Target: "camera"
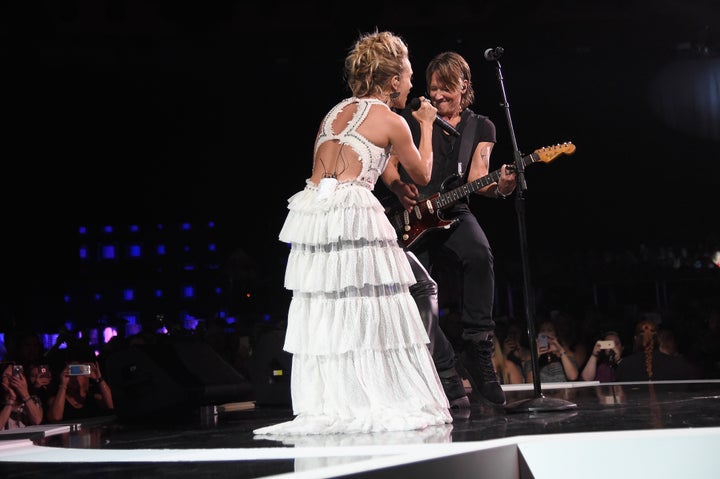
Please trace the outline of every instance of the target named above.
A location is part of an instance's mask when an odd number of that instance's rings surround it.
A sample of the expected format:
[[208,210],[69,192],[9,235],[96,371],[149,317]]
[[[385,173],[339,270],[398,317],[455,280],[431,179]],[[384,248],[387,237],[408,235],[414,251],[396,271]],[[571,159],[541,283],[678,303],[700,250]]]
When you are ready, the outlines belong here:
[[599,340],[598,342],[602,350],[614,349],[615,345],[615,342],[611,340]]
[[548,338],[546,334],[544,333],[540,333],[537,338],[537,342],[539,347],[542,348],[548,348],[549,346]]
[[12,370],[12,375],[16,377],[21,375],[24,371],[24,367],[21,365],[13,365]]
[[89,364],[72,364],[68,366],[68,374],[71,376],[82,376],[91,374],[91,368]]
[[38,376],[42,378],[47,378],[51,377],[50,368],[46,365],[40,365],[38,368]]

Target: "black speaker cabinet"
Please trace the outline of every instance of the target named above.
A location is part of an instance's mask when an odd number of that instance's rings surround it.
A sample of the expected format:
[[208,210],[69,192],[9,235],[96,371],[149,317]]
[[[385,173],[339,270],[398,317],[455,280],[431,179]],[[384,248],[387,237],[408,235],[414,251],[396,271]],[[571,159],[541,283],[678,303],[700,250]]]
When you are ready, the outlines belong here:
[[198,407],[253,400],[254,396],[252,384],[213,350],[209,344],[199,340],[180,339],[155,344],[137,345],[111,352],[106,359],[103,372],[112,388],[117,418],[161,418],[190,410]]

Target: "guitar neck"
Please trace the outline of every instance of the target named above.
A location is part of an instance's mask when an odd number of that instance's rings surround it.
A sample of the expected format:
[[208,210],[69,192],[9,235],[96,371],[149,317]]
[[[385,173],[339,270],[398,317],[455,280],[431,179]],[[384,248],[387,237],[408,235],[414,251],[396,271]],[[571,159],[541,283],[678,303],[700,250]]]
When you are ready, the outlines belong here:
[[[439,195],[436,204],[437,209],[442,209],[451,206],[463,198],[489,185],[498,181],[500,177],[501,169],[497,169],[487,175],[473,181],[460,186]],[[539,158],[534,153],[522,157],[523,166],[538,160]]]

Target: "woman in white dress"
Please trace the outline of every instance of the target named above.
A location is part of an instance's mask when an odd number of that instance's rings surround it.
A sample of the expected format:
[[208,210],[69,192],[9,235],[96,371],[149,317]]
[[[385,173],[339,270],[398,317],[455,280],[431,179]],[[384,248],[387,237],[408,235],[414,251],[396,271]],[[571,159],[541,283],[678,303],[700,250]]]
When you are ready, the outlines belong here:
[[393,110],[404,108],[412,85],[412,71],[406,43],[393,33],[377,32],[362,34],[345,59],[345,77],[352,96],[337,103],[323,119],[315,142],[312,174],[302,190],[288,200],[288,214],[278,238],[291,245],[285,276],[285,287],[293,292],[288,314],[284,349],[292,354],[291,393],[294,419],[254,430],[257,435],[289,435],[367,433],[414,430],[452,423],[448,403],[427,347],[429,340],[408,286],[415,282],[411,267],[380,202],[372,191],[392,152],[416,182],[428,183],[432,167],[431,131],[437,110],[425,100],[414,114],[421,126],[422,136],[418,149],[414,144],[406,121]]

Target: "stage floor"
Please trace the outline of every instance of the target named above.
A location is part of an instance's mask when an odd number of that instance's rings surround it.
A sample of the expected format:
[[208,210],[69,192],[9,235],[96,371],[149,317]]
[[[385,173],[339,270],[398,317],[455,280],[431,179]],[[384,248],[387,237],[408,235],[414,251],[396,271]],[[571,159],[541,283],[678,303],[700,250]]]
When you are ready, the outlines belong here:
[[289,407],[256,406],[251,402],[202,407],[172,421],[149,422],[121,421],[111,416],[89,422],[6,431],[0,435],[0,476],[6,478],[72,477],[135,478],[234,478],[291,477],[295,478],[366,477],[506,477],[510,478],[613,477],[718,477],[720,463],[720,380],[711,381],[597,384],[584,382],[543,384],[539,392],[531,385],[505,386],[508,403],[504,408],[476,404],[465,414],[455,416],[453,425],[412,432],[304,437],[286,441],[259,439],[252,435],[255,428],[292,418]]

